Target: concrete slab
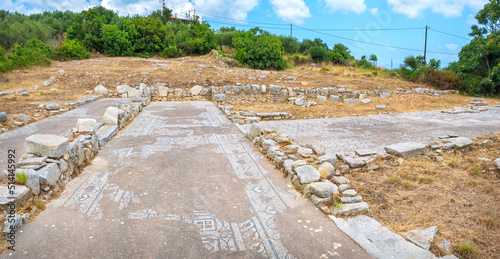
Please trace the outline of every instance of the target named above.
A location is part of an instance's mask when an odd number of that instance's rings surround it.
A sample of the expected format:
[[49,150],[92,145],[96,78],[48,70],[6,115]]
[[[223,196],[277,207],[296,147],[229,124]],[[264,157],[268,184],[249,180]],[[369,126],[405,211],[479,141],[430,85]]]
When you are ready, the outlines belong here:
[[[272,165],[264,159],[238,129],[210,102],[170,102],[166,103],[151,103],[138,117],[107,144],[81,175],[68,183],[67,188],[58,199],[51,202],[35,221],[26,225],[16,237],[16,258],[107,258],[111,257],[148,258],[319,258],[336,254],[341,258],[366,258],[370,257],[309,202],[300,196]],[[0,258],[12,258],[7,250]]]
[[490,106],[488,111],[474,114],[446,114],[439,111],[431,111],[395,114],[322,119],[283,121],[260,121],[261,127],[282,132],[299,143],[321,144],[326,147],[329,154],[340,153],[348,153],[353,154],[356,149],[366,149],[373,150],[379,153],[385,153],[384,147],[393,144],[407,142],[417,142],[426,144],[435,140],[440,136],[451,134],[471,138],[487,133],[500,132],[500,107],[494,107]]

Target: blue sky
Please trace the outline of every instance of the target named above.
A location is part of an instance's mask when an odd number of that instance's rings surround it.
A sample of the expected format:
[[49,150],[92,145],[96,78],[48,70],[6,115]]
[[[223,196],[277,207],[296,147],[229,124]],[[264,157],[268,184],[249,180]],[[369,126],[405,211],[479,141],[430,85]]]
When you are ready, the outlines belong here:
[[[293,36],[301,40],[305,38],[311,39],[320,38],[332,48],[337,42],[346,45],[357,59],[364,55],[376,54],[379,59],[378,65],[390,68],[392,59],[394,67],[398,67],[407,55],[423,55],[425,31],[426,24],[432,28],[428,31],[427,60],[433,58],[441,60],[443,65],[456,60],[461,47],[469,42],[465,38],[469,38],[470,26],[475,23],[474,17],[488,0],[331,0],[316,0],[312,1],[300,0],[167,0],[167,6],[180,16],[190,11],[197,10],[196,14],[201,16],[216,29],[222,26],[229,27],[234,26],[239,29],[248,29],[257,25],[277,35],[290,35],[290,24],[293,24]],[[6,0],[1,8],[28,14],[50,10],[63,10],[80,11],[99,4],[109,9],[117,10],[120,15],[146,14],[161,7],[159,0]],[[451,36],[436,31],[452,34],[463,38]],[[330,31],[335,29],[339,29],[347,31]],[[403,50],[397,48],[412,49]]]

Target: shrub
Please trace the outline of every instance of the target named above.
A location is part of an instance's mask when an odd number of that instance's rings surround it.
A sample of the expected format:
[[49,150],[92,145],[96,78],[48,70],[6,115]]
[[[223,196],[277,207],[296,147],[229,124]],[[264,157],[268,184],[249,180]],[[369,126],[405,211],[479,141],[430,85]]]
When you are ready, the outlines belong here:
[[314,46],[310,48],[309,48],[308,52],[313,60],[317,63],[319,63],[325,60],[327,52],[323,47],[318,46]]
[[7,58],[12,62],[12,68],[21,68],[30,67],[33,65],[37,65],[46,66],[50,65],[51,61],[54,55],[53,47],[46,45],[38,39],[32,38],[23,46],[16,44],[13,47]]
[[20,174],[19,171],[16,175],[16,178],[19,183],[23,184],[27,181],[27,177],[24,171],[23,170]]
[[8,71],[12,70],[12,63],[6,58],[5,54],[5,50],[1,47],[0,48],[0,73],[4,73]]
[[283,48],[281,43],[278,37],[269,34],[269,33],[262,30],[257,27],[246,32],[238,32],[233,39],[233,44],[235,47],[235,59],[244,64],[246,64],[251,68],[263,69],[268,68],[274,68],[280,70],[284,69],[285,63],[283,56],[281,55]]
[[161,57],[170,58],[179,57],[183,56],[183,52],[175,46],[171,46],[173,45],[166,47],[160,54]]
[[57,46],[55,50],[57,59],[60,60],[66,61],[67,60],[78,60],[90,58],[91,56],[90,52],[87,52],[84,47],[81,43],[75,40],[67,40],[62,42]]

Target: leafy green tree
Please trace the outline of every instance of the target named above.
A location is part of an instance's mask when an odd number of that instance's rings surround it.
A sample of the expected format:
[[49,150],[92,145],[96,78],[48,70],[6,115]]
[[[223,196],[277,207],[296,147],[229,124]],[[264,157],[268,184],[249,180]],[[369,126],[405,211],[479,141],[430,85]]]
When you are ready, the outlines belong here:
[[405,58],[404,62],[404,66],[407,67],[411,68],[413,70],[417,70],[420,66],[419,61],[413,56],[409,56]]
[[104,51],[108,54],[112,56],[132,56],[134,53],[134,49],[131,43],[128,38],[128,33],[118,29],[120,28],[116,25],[105,24],[103,27],[102,39]]
[[100,52],[104,52],[103,44],[102,39],[103,28],[105,24],[109,24],[117,19],[117,15],[112,11],[108,10],[101,6],[96,6],[83,11],[77,15],[71,27],[68,28],[67,37],[70,39],[74,39],[78,40],[83,43],[87,50],[94,50]]
[[472,32],[469,35],[473,38],[470,43],[464,46],[459,53],[459,61],[450,64],[448,68],[456,72],[462,80],[461,90],[473,95],[500,95],[500,79],[499,75],[500,65],[500,1],[496,0],[491,0],[478,13],[475,17],[479,25],[473,25],[471,28]]
[[137,38],[133,46],[136,52],[144,56],[151,56],[162,51],[166,46],[162,43],[166,33],[166,29],[161,22],[160,19],[154,19],[150,17],[137,17],[133,19],[135,25],[137,33]]
[[21,68],[30,67],[33,65],[37,65],[46,66],[50,65],[51,61],[54,57],[54,51],[53,47],[46,45],[41,41],[37,39],[32,38],[23,46],[18,45],[17,43],[12,47],[11,51],[7,57],[12,63],[13,68]]
[[265,69],[266,68],[275,68],[279,70],[284,69],[285,63],[284,59],[282,55],[283,47],[278,37],[270,34],[257,27],[245,32],[242,31],[237,33],[233,40],[233,44],[235,47],[235,59],[244,64],[246,64],[251,68]]
[[375,54],[371,54],[369,60],[369,61],[373,62],[373,65],[376,66],[376,63],[378,60],[377,56]]
[[285,54],[286,53],[291,54],[298,53],[300,50],[300,44],[296,38],[292,37],[279,36],[279,38],[283,46]]
[[441,63],[441,61],[440,60],[432,59],[429,62],[429,66],[430,66],[437,70],[440,69]]
[[235,35],[237,31],[235,28],[236,27],[226,28],[228,27],[223,27],[219,29],[219,32],[216,37],[219,47],[222,48],[222,46],[229,46],[227,47],[232,48],[234,47],[232,41],[232,40]]

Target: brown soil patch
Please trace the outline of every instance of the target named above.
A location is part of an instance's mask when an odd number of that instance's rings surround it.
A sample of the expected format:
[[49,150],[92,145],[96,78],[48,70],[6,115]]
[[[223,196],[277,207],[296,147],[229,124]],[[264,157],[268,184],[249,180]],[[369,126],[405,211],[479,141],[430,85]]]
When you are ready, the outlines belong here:
[[[393,156],[388,160],[378,162],[380,169],[376,171],[363,173],[359,172],[350,175],[351,184],[369,205],[371,210],[368,215],[378,220],[385,226],[398,233],[404,232],[417,228],[425,229],[432,226],[438,226],[438,232],[430,250],[437,255],[445,255],[437,246],[444,240],[449,240],[453,245],[453,254],[468,258],[459,252],[460,246],[466,243],[472,243],[477,250],[477,255],[470,258],[500,258],[500,252],[500,172],[495,167],[494,160],[500,157],[500,132],[494,137],[483,136],[476,140],[483,141],[490,139],[487,143],[473,146],[471,151],[466,153],[456,152],[442,154],[432,153],[416,158],[405,159],[401,166]],[[439,155],[444,158],[439,161],[435,159],[435,155]]]
[[[230,104],[234,106],[234,111],[272,112],[287,112],[296,119],[345,117],[352,116],[376,115],[384,113],[397,113],[412,112],[434,110],[443,110],[450,109],[454,107],[467,107],[467,105],[472,99],[472,97],[456,94],[443,95],[439,97],[415,94],[402,95],[394,94],[389,98],[371,97],[366,97],[373,101],[367,104],[359,103],[355,104],[335,103],[330,101],[314,100],[319,105],[308,107],[302,107],[291,104],[255,103],[238,103]],[[379,110],[374,107],[381,104],[387,107],[383,110]],[[498,100],[492,99],[485,99],[490,103],[494,103]]]
[[[259,78],[260,73],[245,69],[231,68],[211,54],[205,56],[187,57],[177,59],[122,57],[104,57],[94,55],[93,59],[62,62],[54,61],[50,67],[37,67],[14,71],[0,75],[0,91],[15,91],[21,88],[27,89],[31,94],[27,97],[15,94],[0,98],[0,112],[5,111],[9,116],[13,114],[27,114],[31,122],[51,116],[47,111],[36,111],[39,104],[54,102],[61,104],[82,98],[85,91],[93,90],[100,83],[112,91],[117,86],[123,84],[134,86],[144,83],[149,86],[159,83],[164,83],[173,88],[189,88],[195,85],[214,86],[233,85],[237,83],[248,84],[274,84],[284,86],[304,88],[317,88],[343,85],[350,89],[367,91],[381,88],[394,91],[398,88],[406,90],[418,87],[428,87],[385,75],[374,76],[371,72],[356,70],[352,71],[345,67],[330,66],[326,69],[306,65],[280,72],[269,73],[266,79]],[[374,110],[374,105],[387,105],[388,109],[382,112],[396,112],[451,108],[458,105],[463,107],[471,98],[457,95],[453,97],[443,96],[439,98],[409,95],[405,97],[392,97],[387,99],[371,98],[373,102],[367,105],[348,105],[317,102],[318,106],[307,109],[279,104],[237,106],[243,109],[261,109],[269,112],[287,108],[289,112],[297,118],[311,117],[307,114],[316,114],[320,117],[377,114],[382,111]],[[10,120],[5,123],[0,123],[0,128],[13,129],[17,127]],[[49,79],[54,76],[55,82],[47,87],[42,83]],[[288,77],[296,77],[295,83],[283,82]],[[198,68],[200,64],[214,66],[214,68]],[[57,93],[50,93],[51,88],[59,89]],[[40,85],[42,89],[34,90],[35,85]],[[250,80],[249,77],[256,77],[258,80]],[[59,70],[64,70],[65,74],[59,74]],[[407,110],[397,106],[408,106]],[[346,115],[336,115],[337,111]],[[32,117],[38,113],[42,117]]]

